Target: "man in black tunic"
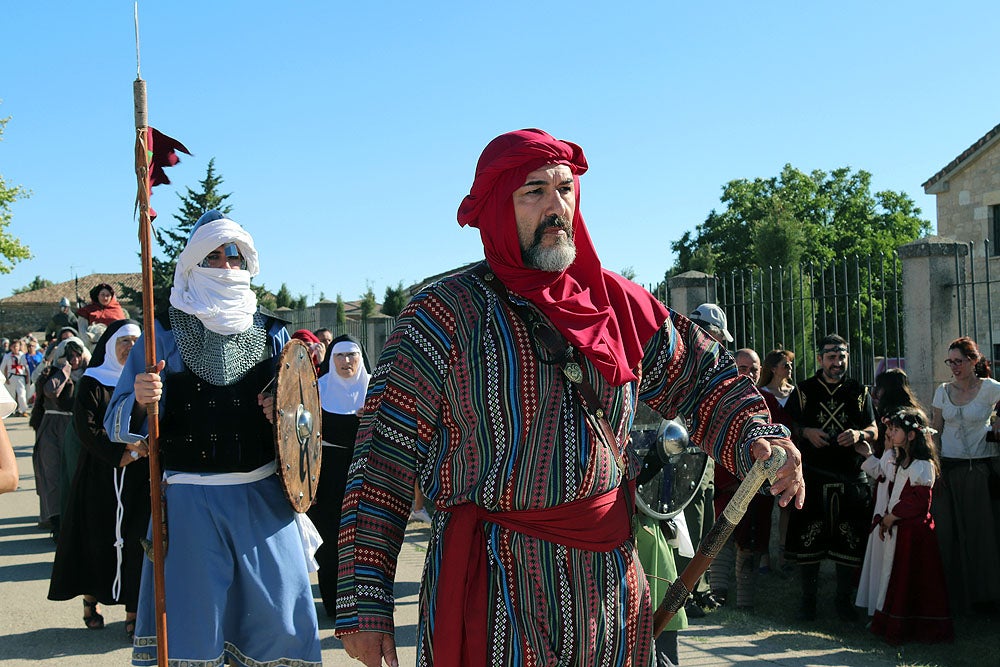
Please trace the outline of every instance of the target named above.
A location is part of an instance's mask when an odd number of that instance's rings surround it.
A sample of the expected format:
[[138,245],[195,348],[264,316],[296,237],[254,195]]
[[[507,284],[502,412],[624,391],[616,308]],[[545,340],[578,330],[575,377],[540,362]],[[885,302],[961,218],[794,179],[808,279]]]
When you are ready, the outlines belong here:
[[854,445],[863,441],[873,442],[878,436],[874,410],[867,387],[846,376],[849,357],[848,342],[838,335],[830,334],[819,340],[817,360],[820,370],[812,377],[800,382],[789,397],[786,407],[795,423],[795,430],[802,453],[806,489],[806,501],[802,510],[791,514],[786,541],[786,558],[800,564],[802,581],[802,619],[815,619],[819,564],[825,557],[836,563],[837,583],[835,602],[837,614],[844,620],[856,619],[853,590],[858,568],[862,565],[872,513],[870,485],[861,469],[862,458],[855,452]]

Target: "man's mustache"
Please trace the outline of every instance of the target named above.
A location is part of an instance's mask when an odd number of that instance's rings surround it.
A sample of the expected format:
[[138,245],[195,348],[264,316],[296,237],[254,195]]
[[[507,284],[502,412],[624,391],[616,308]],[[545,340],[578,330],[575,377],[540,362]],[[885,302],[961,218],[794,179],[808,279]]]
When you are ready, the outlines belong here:
[[572,233],[572,222],[564,217],[553,214],[544,219],[539,229],[542,233],[550,228],[558,228],[563,230],[570,234]]
[[573,239],[572,221],[564,217],[555,214],[551,214],[544,219],[536,230],[534,241],[536,245],[541,245],[545,232],[550,229],[555,228],[565,231],[569,239]]

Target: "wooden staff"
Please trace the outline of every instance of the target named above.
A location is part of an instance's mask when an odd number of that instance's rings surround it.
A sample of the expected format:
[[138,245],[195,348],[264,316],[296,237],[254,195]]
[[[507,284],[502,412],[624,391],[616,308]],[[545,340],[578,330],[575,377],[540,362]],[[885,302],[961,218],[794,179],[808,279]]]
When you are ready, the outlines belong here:
[[698,552],[688,564],[684,571],[672,584],[654,614],[653,621],[654,628],[653,636],[657,637],[687,600],[699,579],[706,571],[746,512],[750,502],[765,481],[775,481],[777,471],[787,461],[787,454],[781,446],[772,446],[772,456],[765,461],[757,460],[710,531],[701,542]]
[[[154,303],[149,195],[149,134],[145,82],[141,77],[137,68],[137,77],[133,85],[135,125],[136,129],[135,166],[138,185],[137,206],[139,213],[139,235],[141,248],[143,331],[146,371],[155,373],[157,364],[154,319]],[[147,405],[148,453],[150,477],[151,511],[155,608],[155,622],[157,642],[157,659],[159,667],[167,667],[167,625],[164,566],[165,558],[164,530],[165,526],[161,490],[161,472],[158,441],[159,437],[158,401]],[[136,8],[136,40],[138,57],[138,21]]]

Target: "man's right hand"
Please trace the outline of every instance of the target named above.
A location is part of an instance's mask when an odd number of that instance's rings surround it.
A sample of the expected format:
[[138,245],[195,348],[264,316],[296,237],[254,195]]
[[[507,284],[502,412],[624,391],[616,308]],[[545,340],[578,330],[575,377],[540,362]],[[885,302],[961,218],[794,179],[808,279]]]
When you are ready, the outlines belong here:
[[829,445],[829,440],[827,434],[821,429],[809,427],[803,427],[800,434],[816,448],[822,448]]
[[162,383],[159,374],[165,367],[165,361],[161,360],[156,364],[154,372],[143,373],[135,376],[134,385],[134,394],[136,403],[141,406],[145,406],[159,401],[162,391]]
[[383,656],[388,667],[398,667],[399,664],[393,635],[379,632],[366,631],[354,633],[340,637],[348,656],[360,661],[367,667],[382,667]]

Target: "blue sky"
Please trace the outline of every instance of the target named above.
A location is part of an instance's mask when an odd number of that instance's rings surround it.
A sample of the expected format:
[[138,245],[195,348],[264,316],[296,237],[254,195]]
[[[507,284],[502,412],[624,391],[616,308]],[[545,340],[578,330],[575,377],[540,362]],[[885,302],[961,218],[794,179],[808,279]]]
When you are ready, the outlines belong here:
[[[1000,96],[990,27],[996,2],[642,2],[257,2],[173,2],[139,2],[142,74],[148,86],[150,124],[185,143],[194,154],[168,172],[174,184],[155,188],[152,202],[167,227],[187,186],[197,190],[212,157],[234,208],[231,215],[254,235],[261,257],[261,281],[275,291],[284,281],[295,295],[358,298],[370,283],[380,301],[387,285],[413,282],[483,256],[477,230],[458,228],[454,212],[471,183],[478,154],[494,135],[523,127],[539,127],[582,146],[592,167],[582,180],[582,211],[605,267],[618,271],[630,266],[644,285],[658,281],[673,261],[668,245],[719,207],[720,188],[731,179],[775,176],[786,162],[806,171],[847,166],[872,172],[875,190],[905,191],[934,224],[934,199],[922,193],[921,184],[1000,121]],[[10,0],[0,11],[0,117],[10,116],[0,148],[0,175],[33,191],[32,198],[14,203],[11,232],[28,244],[35,256],[0,278],[0,296],[40,276],[57,282],[88,273],[139,271],[134,201],[132,86],[136,73],[132,2],[117,0],[83,3]]]

